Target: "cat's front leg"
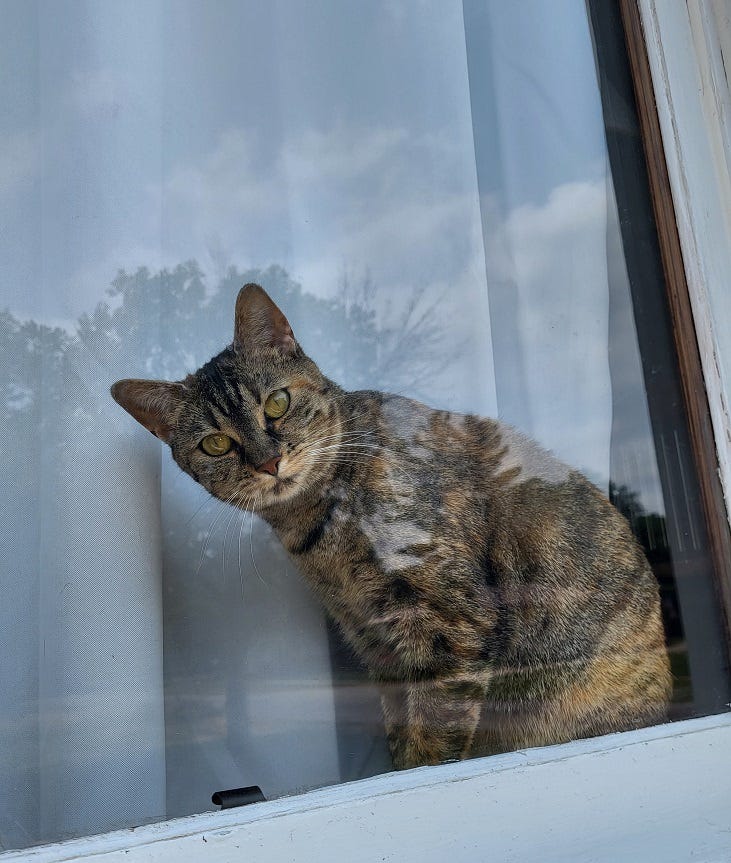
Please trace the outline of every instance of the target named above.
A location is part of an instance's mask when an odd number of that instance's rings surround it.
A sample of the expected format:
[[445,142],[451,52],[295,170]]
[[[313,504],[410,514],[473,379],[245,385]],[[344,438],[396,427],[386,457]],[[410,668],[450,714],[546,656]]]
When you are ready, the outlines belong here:
[[487,681],[470,677],[451,676],[414,682],[404,682],[381,684],[381,698],[388,741],[395,770],[464,759],[468,755],[484,703]]

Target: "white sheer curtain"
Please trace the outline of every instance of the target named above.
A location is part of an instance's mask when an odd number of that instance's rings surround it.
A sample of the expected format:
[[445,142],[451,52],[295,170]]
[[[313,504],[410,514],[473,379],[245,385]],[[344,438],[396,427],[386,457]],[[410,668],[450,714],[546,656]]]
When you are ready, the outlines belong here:
[[494,354],[499,413],[607,489],[612,411],[611,384],[607,345],[609,309],[607,247],[608,228],[618,237],[616,223],[607,224],[608,205],[614,208],[589,24],[581,0],[528,0],[515,4],[466,0],[464,6],[477,168],[480,187],[491,317],[494,323]]
[[0,667],[0,847],[8,848],[211,808],[213,790],[257,783],[268,797],[387,769],[385,746],[372,711],[333,688],[332,647],[322,614],[265,525],[219,507],[173,465],[167,452],[111,402],[107,386],[120,376],[181,377],[230,340],[234,294],[244,280],[259,279],[282,304],[304,346],[341,384],[402,391],[438,406],[506,417],[602,482],[607,482],[611,409],[607,363],[606,174],[601,118],[585,11],[580,0],[513,4],[461,2],[266,2],[5,3],[0,46],[9,72],[0,83],[0,240],[4,493]]

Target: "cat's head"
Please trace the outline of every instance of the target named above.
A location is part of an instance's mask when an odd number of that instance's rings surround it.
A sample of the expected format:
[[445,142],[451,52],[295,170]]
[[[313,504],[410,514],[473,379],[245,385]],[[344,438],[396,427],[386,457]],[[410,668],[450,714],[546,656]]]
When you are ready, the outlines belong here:
[[331,449],[338,436],[340,422],[336,396],[337,388],[327,381],[297,343],[287,319],[260,286],[252,284],[242,287],[236,302],[233,344],[183,381],[120,380],[111,387],[112,397],[146,428],[171,447],[172,455],[179,466],[218,498],[250,509],[286,501],[308,488],[327,471]]

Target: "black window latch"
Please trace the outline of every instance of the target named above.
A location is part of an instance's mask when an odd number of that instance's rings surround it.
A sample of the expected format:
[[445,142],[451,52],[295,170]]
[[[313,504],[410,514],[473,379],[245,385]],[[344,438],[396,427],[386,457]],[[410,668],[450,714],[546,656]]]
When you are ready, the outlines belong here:
[[247,805],[254,803],[263,802],[266,800],[259,786],[250,786],[241,788],[218,791],[213,794],[211,798],[212,802],[216,805],[220,805],[222,810]]

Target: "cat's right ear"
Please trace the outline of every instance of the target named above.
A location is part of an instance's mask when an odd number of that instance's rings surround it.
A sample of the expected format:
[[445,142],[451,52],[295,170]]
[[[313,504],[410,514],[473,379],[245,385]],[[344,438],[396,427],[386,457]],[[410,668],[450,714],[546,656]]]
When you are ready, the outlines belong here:
[[249,283],[240,290],[236,303],[233,347],[236,352],[254,352],[273,348],[284,356],[293,355],[298,348],[288,320],[260,285]]
[[181,405],[185,388],[183,384],[170,382],[133,379],[117,381],[111,388],[111,394],[115,401],[146,428],[164,442],[170,443]]

